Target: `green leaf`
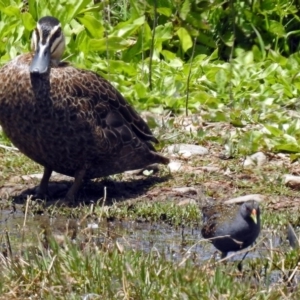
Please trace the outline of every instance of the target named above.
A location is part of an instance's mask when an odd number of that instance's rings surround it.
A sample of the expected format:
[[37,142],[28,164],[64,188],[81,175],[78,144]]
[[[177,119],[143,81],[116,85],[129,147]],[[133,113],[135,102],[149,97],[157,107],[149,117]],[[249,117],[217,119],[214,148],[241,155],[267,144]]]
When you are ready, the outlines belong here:
[[89,42],[89,47],[90,51],[95,51],[104,52],[108,50],[110,51],[114,51],[123,50],[130,46],[130,42],[120,37],[107,37],[109,38],[97,39],[91,39]]
[[148,94],[148,90],[146,85],[144,83],[140,82],[138,82],[134,87],[135,90],[137,94],[138,99],[139,98],[146,98]]
[[113,36],[124,37],[124,38],[129,36],[136,32],[145,22],[145,16],[143,16],[137,19],[132,22],[128,23],[129,22],[120,23],[115,27],[113,33],[112,31],[111,36]]
[[296,144],[290,143],[283,143],[276,145],[274,148],[275,151],[282,152],[282,151],[294,153],[300,152],[300,146]]
[[104,28],[102,24],[102,23],[93,16],[89,15],[84,15],[83,17],[79,17],[77,18],[80,22],[80,23],[84,25],[93,38],[103,38]]
[[216,73],[215,78],[215,80],[217,84],[219,92],[223,92],[224,88],[228,82],[227,80],[227,76],[225,71],[223,70],[225,69],[221,69]]
[[33,18],[32,15],[27,12],[26,12],[22,14],[21,15],[24,26],[27,29],[25,30],[32,31],[36,26],[36,22]]
[[87,35],[85,31],[81,31],[78,35],[77,33],[76,40],[76,51],[81,51],[85,53],[88,51],[88,42]]
[[138,37],[136,43],[132,44],[130,48],[123,52],[123,58],[125,61],[134,60],[138,59],[137,54],[140,54],[146,51],[150,48],[150,46],[152,39],[151,30],[148,24],[144,22],[144,25],[139,28],[138,31]]
[[264,60],[266,56],[266,54],[264,42],[262,38],[260,33],[253,24],[250,24],[253,29],[255,32],[260,46],[262,55],[263,57]]
[[216,43],[213,37],[214,36],[211,36],[207,35],[202,32],[201,32],[197,38],[198,41],[202,44],[211,48],[215,49],[216,47]]
[[291,162],[295,162],[295,161],[300,159],[300,153],[292,153],[294,154],[290,154],[290,160]]
[[109,63],[111,69],[114,70],[114,73],[121,74],[125,74],[128,76],[136,76],[137,72],[137,67],[132,64],[126,63],[122,61],[114,60],[110,60]]
[[271,134],[276,137],[282,136],[283,134],[282,129],[281,131],[278,127],[266,124],[265,127],[269,132]]
[[9,6],[5,7],[5,6],[1,8],[1,11],[7,15],[12,17],[14,16],[19,17],[20,15],[20,11],[18,7],[14,6]]
[[175,58],[177,57],[176,54],[170,51],[166,50],[162,50],[161,53],[165,58],[165,59],[170,61],[171,60],[177,59]]
[[186,18],[190,12],[190,7],[191,5],[189,0],[185,0],[181,8],[180,9],[180,14],[179,12],[180,17],[184,20],[186,20]]
[[177,32],[176,32],[180,40],[181,46],[184,52],[185,52],[193,46],[193,43],[191,37],[188,32],[185,28],[182,27],[178,29]]
[[157,12],[168,17],[170,17],[172,14],[172,10],[170,8],[164,7],[159,7],[158,9],[157,7]]
[[274,64],[271,64],[266,68],[265,69],[262,73],[261,71],[261,76],[260,74],[259,78],[265,78],[269,76],[271,76],[269,75],[275,72],[275,70],[280,66],[276,63],[272,63]]
[[274,20],[270,20],[269,24],[269,28],[270,32],[271,32],[278,36],[279,37],[283,37],[285,35],[285,31],[284,26],[280,23]]
[[67,2],[65,10],[67,12],[66,15],[65,21],[67,22],[74,18],[92,1],[88,0],[77,0],[75,1],[71,1]]
[[164,25],[160,25],[156,27],[155,32],[155,40],[158,41],[164,41],[168,40],[172,38],[172,33],[173,27],[172,23],[169,22]]

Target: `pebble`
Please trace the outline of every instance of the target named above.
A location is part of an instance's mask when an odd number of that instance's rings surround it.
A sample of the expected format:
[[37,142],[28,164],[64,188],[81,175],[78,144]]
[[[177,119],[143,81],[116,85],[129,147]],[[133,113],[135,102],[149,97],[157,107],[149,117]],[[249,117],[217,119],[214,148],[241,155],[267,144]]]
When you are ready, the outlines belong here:
[[259,167],[265,164],[267,160],[267,159],[266,155],[262,152],[258,152],[251,155],[252,156],[247,156],[243,164],[244,167],[253,166],[259,166]]
[[186,194],[188,193],[193,194],[197,194],[197,189],[193,187],[178,187],[176,188],[172,188],[172,192],[173,191],[179,194]]
[[181,167],[182,167],[182,163],[178,161],[171,161],[168,165],[168,167],[171,173],[180,171]]
[[238,203],[242,203],[246,202],[250,200],[254,200],[258,202],[263,202],[265,200],[265,196],[260,194],[248,194],[250,195],[241,196],[224,201],[224,203],[229,204]]
[[204,155],[208,155],[209,152],[207,148],[198,145],[188,144],[174,144],[167,147],[167,152],[176,156],[183,156],[184,158],[188,158],[195,155],[203,156]]
[[290,175],[291,174],[287,174],[283,176],[285,185],[296,189],[300,189],[300,176]]

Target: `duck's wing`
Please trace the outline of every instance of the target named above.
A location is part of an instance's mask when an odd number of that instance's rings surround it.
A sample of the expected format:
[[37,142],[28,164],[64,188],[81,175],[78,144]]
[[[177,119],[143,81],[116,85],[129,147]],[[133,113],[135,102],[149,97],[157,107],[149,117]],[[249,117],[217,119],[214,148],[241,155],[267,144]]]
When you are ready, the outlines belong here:
[[[56,86],[62,98],[69,99],[68,107],[70,107],[70,115],[73,111],[73,117],[79,121],[84,120],[89,126],[93,128],[94,134],[99,141],[99,148],[103,147],[103,153],[113,153],[122,155],[121,152],[126,156],[126,151],[134,151],[134,149],[143,149],[140,151],[157,152],[151,142],[158,143],[147,124],[117,90],[106,80],[94,72],[78,69],[71,66],[63,66],[63,72],[60,72],[60,68],[53,68],[51,71],[51,85]],[[153,162],[155,162],[167,164],[170,160],[156,153],[157,155]]]

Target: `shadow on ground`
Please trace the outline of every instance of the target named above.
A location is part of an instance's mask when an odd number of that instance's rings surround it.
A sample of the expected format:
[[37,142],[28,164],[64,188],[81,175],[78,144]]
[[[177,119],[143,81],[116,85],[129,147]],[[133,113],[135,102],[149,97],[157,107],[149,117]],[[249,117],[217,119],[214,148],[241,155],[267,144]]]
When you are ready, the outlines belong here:
[[[130,199],[134,199],[142,195],[146,194],[149,189],[158,184],[168,181],[173,176],[169,175],[164,176],[148,176],[150,177],[140,176],[137,178],[132,178],[125,180],[99,179],[93,180],[87,180],[82,184],[75,202],[71,206],[87,203],[96,202],[105,199],[105,204],[109,205],[116,202],[121,202]],[[1,187],[0,188],[0,198],[7,199],[12,198],[16,204],[24,204],[27,198],[33,195],[34,197],[38,184],[30,182],[24,183],[9,183]],[[47,200],[47,206],[56,203],[68,205],[64,200],[64,197],[71,186],[73,182],[72,178],[59,180],[55,179],[49,183],[49,197]]]

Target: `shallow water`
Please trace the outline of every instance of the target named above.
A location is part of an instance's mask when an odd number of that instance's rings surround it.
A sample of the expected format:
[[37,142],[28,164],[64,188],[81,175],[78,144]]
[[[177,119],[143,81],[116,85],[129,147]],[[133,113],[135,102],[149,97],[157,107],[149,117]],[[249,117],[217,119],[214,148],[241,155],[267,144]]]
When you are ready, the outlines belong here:
[[[51,218],[39,215],[34,216],[28,215],[24,227],[24,213],[19,211],[0,210],[0,237],[1,235],[0,251],[4,254],[8,255],[9,249],[9,244],[12,251],[12,255],[16,255],[29,247],[37,247],[39,242],[44,240],[45,235],[49,235],[54,237],[58,240],[64,241],[64,238],[57,238],[68,236],[70,240],[76,241],[80,244],[83,241],[89,240],[101,246],[110,247],[118,246],[127,250],[142,251],[152,254],[167,260],[180,264],[188,260],[192,262],[197,266],[210,262],[218,261],[220,258],[220,254],[211,243],[201,237],[201,228],[187,228],[170,226],[162,223],[137,222],[129,221],[98,222],[92,219],[80,220],[69,220],[63,217],[55,218]],[[285,233],[272,230],[262,230],[255,246],[248,254],[245,260],[244,264],[256,258],[265,258],[270,256],[270,249],[274,249],[282,251],[290,251],[290,247]],[[261,268],[261,279],[256,283],[261,285],[262,281],[267,286],[283,281],[284,276],[289,277],[290,272],[275,271],[269,272],[267,277],[265,277]],[[241,251],[244,253],[236,252],[231,252],[227,257],[229,262],[236,263],[240,262],[244,255],[245,251]],[[292,282],[295,284],[300,280],[299,271],[297,271],[296,275]]]
[[[117,245],[127,250],[142,251],[156,255],[165,259],[179,264],[189,260],[198,265],[208,262],[218,261],[220,254],[212,244],[202,238],[200,228],[175,228],[165,224],[161,223],[135,222],[131,221],[96,222],[88,219],[83,221],[77,220],[70,221],[63,217],[55,218],[50,218],[43,216],[28,216],[24,227],[24,213],[19,211],[1,210],[0,226],[1,240],[1,249],[3,253],[7,253],[9,243],[12,250],[12,254],[16,254],[28,246],[37,246],[37,242],[42,240],[44,231],[56,237],[68,235],[70,239],[73,239],[79,242],[87,239],[87,236],[95,243],[99,245],[112,246]],[[245,261],[249,261],[256,258],[265,258],[270,255],[270,249],[279,249],[282,251],[291,251],[284,233],[279,233],[275,231],[267,230],[262,230],[255,247],[249,252]],[[268,285],[275,282],[279,282],[283,277],[283,272],[273,271],[268,278],[264,280]],[[230,253],[228,260],[231,262],[239,262],[245,254],[244,253]]]
[[[162,223],[134,222],[129,221],[99,222],[92,220],[86,220],[79,225],[80,220],[74,220],[70,223],[67,219],[62,217],[56,218],[50,218],[43,216],[28,216],[24,228],[24,213],[19,211],[1,210],[0,225],[0,232],[4,235],[6,231],[8,232],[12,249],[18,249],[21,243],[29,244],[37,241],[45,229],[55,236],[61,235],[66,233],[77,240],[81,238],[80,231],[89,229],[90,235],[95,241],[101,244],[106,242],[117,243],[126,249],[139,250],[144,251],[148,253],[152,251],[170,261],[174,261],[178,262],[190,258],[197,264],[206,261],[215,256],[218,258],[218,252],[211,243],[201,237],[200,228],[175,228]],[[272,232],[263,230],[257,240],[258,245],[251,251],[247,254],[247,259],[264,257],[264,252],[269,251],[265,248],[274,248],[278,247],[282,244],[287,248],[287,242],[282,240],[280,236],[276,235]],[[235,253],[233,257],[230,257],[230,261],[237,261],[241,260],[244,254]]]

